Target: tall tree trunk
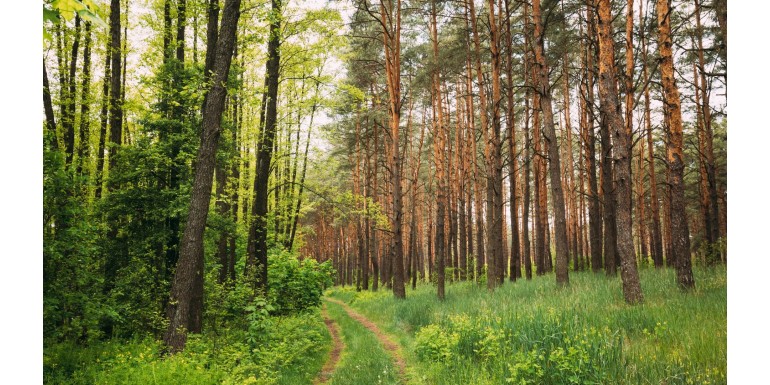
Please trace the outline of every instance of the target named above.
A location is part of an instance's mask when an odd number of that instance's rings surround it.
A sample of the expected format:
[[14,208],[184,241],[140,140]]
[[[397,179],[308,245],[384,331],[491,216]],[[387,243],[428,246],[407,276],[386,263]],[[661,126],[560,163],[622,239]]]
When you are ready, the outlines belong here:
[[180,256],[173,282],[166,314],[170,322],[164,337],[164,342],[171,352],[177,352],[183,349],[186,343],[187,333],[201,333],[203,291],[197,291],[195,287],[202,287],[203,273],[203,238],[211,194],[218,142],[221,131],[221,121],[226,94],[225,82],[228,77],[234,47],[237,25],[240,14],[240,0],[227,0],[224,10],[222,23],[221,36],[215,47],[215,56],[212,87],[209,92],[203,112],[203,141],[199,147],[192,189],[189,212],[184,233],[181,241]]
[[111,52],[107,48],[105,55],[104,72],[104,76],[102,88],[102,95],[100,115],[100,124],[99,139],[97,157],[97,169],[95,181],[95,198],[100,199],[102,195],[103,176],[104,172],[105,164],[108,160],[104,157],[105,151],[105,141],[107,134],[109,115],[109,98],[111,79]]
[[569,281],[568,273],[569,253],[567,238],[566,218],[564,196],[561,180],[561,173],[560,156],[556,137],[549,79],[549,67],[546,61],[544,51],[544,30],[541,17],[540,0],[533,0],[533,18],[535,22],[534,36],[535,40],[534,46],[537,75],[537,88],[540,98],[540,108],[543,113],[544,127],[543,132],[549,159],[548,163],[550,175],[552,204],[554,216],[556,255],[556,282],[560,285],[567,285]]
[[670,0],[657,0],[657,14],[661,80],[664,100],[668,111],[667,118],[669,125],[667,154],[669,170],[669,183],[671,194],[671,234],[673,249],[673,257],[676,263],[677,277],[677,283],[681,289],[686,290],[694,288],[695,284],[691,263],[689,232],[686,213],[686,203],[684,195],[684,164],[681,102],[675,78],[672,50],[671,25],[670,26],[671,15]]
[[263,99],[265,101],[260,122],[263,128],[258,148],[256,176],[254,183],[254,202],[252,208],[253,221],[250,227],[248,242],[247,276],[254,280],[256,290],[266,296],[268,290],[267,273],[268,268],[267,249],[267,223],[270,168],[275,142],[277,127],[277,104],[280,70],[280,36],[282,13],[282,0],[271,0],[271,19],[268,46],[268,60],[266,66],[266,76],[265,81],[266,89]]
[[78,157],[77,174],[82,174],[84,168],[90,161],[90,119],[89,114],[90,108],[91,58],[91,42],[92,38],[90,22],[85,22],[83,58],[83,74],[81,90],[81,107],[80,118],[79,141]]
[[[647,145],[650,187],[650,207],[651,221],[650,250],[655,268],[663,268],[663,250],[657,186],[655,166],[654,149],[652,137],[651,112],[650,103],[650,88],[648,82],[644,87],[644,115]],[[642,45],[642,66],[643,76],[646,80],[649,76],[648,72],[647,41],[645,34],[644,22],[640,21],[640,38]],[[640,20],[642,17],[642,4],[640,1]]]
[[380,3],[381,20],[391,20],[390,28],[383,30],[383,38],[386,62],[386,80],[389,98],[390,132],[392,143],[390,166],[392,171],[393,243],[393,293],[396,298],[405,298],[403,255],[403,212],[401,179],[401,159],[399,141],[400,136],[399,131],[400,127],[401,101],[400,73],[401,59],[400,51],[401,19],[401,0],[396,0],[394,5],[392,0],[388,0],[387,10],[384,2]]
[[[76,91],[76,75],[79,49],[80,33],[80,29],[81,20],[78,14],[75,15],[74,40],[71,49],[70,60],[66,85],[67,88],[66,99],[61,101],[62,109],[61,113],[62,117],[61,121],[64,132],[65,152],[67,166],[72,163],[75,151],[75,131]],[[64,88],[66,84],[62,83],[60,86]]]
[[121,102],[121,98],[122,94],[121,90],[122,80],[121,75],[122,65],[121,61],[122,57],[121,52],[121,37],[120,0],[111,0],[110,13],[110,43],[109,47],[111,60],[110,92],[109,115],[110,137],[109,166],[110,172],[114,170],[118,149],[122,142],[123,126],[123,110]]
[[488,280],[487,285],[490,290],[502,284],[505,271],[504,265],[503,226],[503,218],[501,144],[500,104],[502,100],[500,86],[500,75],[499,35],[495,12],[495,0],[488,0],[489,27],[491,36],[490,47],[492,73],[491,77],[492,87],[492,120],[491,125],[487,126],[488,133],[486,137],[485,155],[486,159],[487,183],[487,232]]
[[[631,201],[632,181],[630,173],[631,167],[631,138],[621,114],[621,107],[618,100],[617,79],[614,67],[614,44],[612,36],[610,0],[598,0],[598,23],[600,56],[599,65],[599,89],[601,101],[600,106],[602,114],[613,136],[613,155],[616,187],[617,205],[617,250],[621,263],[621,275],[624,297],[627,303],[634,304],[644,301],[641,289],[634,250],[632,229],[633,225]],[[628,5],[629,13],[628,18],[633,22],[632,13],[633,0]]]
[[434,251],[436,256],[437,294],[439,300],[445,300],[445,257],[447,253],[445,242],[445,218],[447,207],[445,164],[446,164],[446,144],[441,93],[441,81],[438,63],[438,41],[436,13],[436,0],[431,2],[431,37],[433,50],[432,93],[434,122],[433,126],[434,138],[434,159],[436,170],[436,231]]
[[530,100],[529,89],[525,96],[525,117],[523,129],[524,139],[524,147],[523,187],[522,218],[522,246],[526,280],[532,280],[532,264],[529,225],[530,201],[530,167],[532,160],[530,153],[530,137],[529,133],[530,113],[530,107],[529,106]]
[[584,119],[584,128],[583,133],[585,145],[585,166],[588,177],[589,199],[589,234],[591,254],[591,263],[592,271],[596,273],[603,268],[602,251],[602,229],[603,221],[599,191],[596,172],[596,142],[594,126],[595,119],[593,110],[594,102],[594,64],[595,50],[594,43],[596,34],[595,29],[595,13],[590,5],[587,9],[587,19],[588,45],[584,49],[583,55],[584,79],[581,85],[582,102],[581,113],[581,119]]
[[506,87],[507,105],[506,118],[507,118],[509,161],[508,169],[509,185],[511,233],[511,251],[509,261],[509,280],[515,282],[516,279],[521,277],[521,261],[519,240],[520,236],[518,222],[517,175],[518,162],[517,164],[515,121],[514,110],[515,112],[514,97],[513,74],[513,61],[512,54],[513,50],[511,26],[511,11],[508,0],[505,0],[506,18],[505,16],[506,38],[506,69],[507,83]]
[[[720,251],[712,246],[720,238],[718,196],[716,178],[716,166],[714,158],[713,141],[713,132],[711,122],[711,109],[709,99],[709,89],[707,86],[703,42],[703,28],[701,24],[701,0],[695,0],[696,34],[698,46],[698,69],[700,74],[701,98],[701,102],[700,111],[703,123],[702,130],[703,153],[706,175],[705,175],[707,191],[708,211],[707,221],[708,239],[710,243],[710,253],[715,255],[712,261],[721,259],[719,256]],[[719,19],[721,9],[717,8],[717,15]],[[726,20],[724,34],[726,35]]]
[[[476,207],[477,223],[477,276],[481,276],[481,271],[486,255],[487,275],[488,285],[494,285],[494,281],[490,284],[490,277],[494,277],[495,258],[495,254],[490,252],[490,248],[494,241],[490,236],[491,232],[490,227],[494,227],[494,220],[490,221],[494,216],[493,203],[492,186],[487,186],[487,239],[486,248],[483,242],[483,233],[482,210],[480,180],[476,184],[477,209]],[[482,136],[485,144],[485,158],[487,161],[487,182],[492,175],[489,171],[489,157],[492,155],[487,153],[491,150],[488,134],[490,125],[487,116],[487,97],[484,85],[483,72],[481,64],[481,47],[477,24],[475,6],[473,0],[466,0],[468,11],[468,16],[471,23],[476,61],[475,65],[479,90],[479,99]],[[476,174],[478,178],[478,169]]]

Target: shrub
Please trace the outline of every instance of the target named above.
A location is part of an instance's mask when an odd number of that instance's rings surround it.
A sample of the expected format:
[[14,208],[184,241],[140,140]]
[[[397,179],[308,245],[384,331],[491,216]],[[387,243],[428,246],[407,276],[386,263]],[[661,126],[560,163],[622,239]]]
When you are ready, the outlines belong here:
[[273,314],[283,315],[303,311],[320,306],[323,290],[333,282],[333,269],[329,261],[321,263],[309,258],[301,260],[294,255],[284,251],[279,251],[269,255],[268,265],[269,301],[274,308]]
[[439,325],[431,324],[420,329],[415,336],[416,345],[415,350],[419,359],[439,362],[443,362],[447,361],[451,358],[459,340],[459,335],[456,333],[446,333]]

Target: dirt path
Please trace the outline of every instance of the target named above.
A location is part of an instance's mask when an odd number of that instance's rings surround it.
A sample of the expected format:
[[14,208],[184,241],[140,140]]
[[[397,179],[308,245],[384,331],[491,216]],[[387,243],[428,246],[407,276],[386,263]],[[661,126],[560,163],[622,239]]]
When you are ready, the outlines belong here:
[[392,357],[398,370],[401,383],[406,383],[406,367],[405,362],[400,351],[400,346],[389,338],[386,334],[381,331],[376,324],[361,314],[357,312],[345,303],[337,299],[326,297],[325,300],[339,305],[346,311],[349,316],[357,321],[374,333],[376,337]]
[[341,353],[344,348],[344,344],[340,336],[339,329],[337,325],[329,316],[326,309],[326,305],[324,304],[321,310],[322,315],[327,328],[332,338],[333,345],[328,358],[317,378],[313,382],[314,385],[318,385],[326,383],[331,377],[340,359]]

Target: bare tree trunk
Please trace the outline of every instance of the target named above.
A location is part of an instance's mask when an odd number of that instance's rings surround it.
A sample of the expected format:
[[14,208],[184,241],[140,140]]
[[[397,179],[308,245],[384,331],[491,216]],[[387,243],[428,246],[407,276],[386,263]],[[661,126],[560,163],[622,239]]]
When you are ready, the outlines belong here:
[[[655,166],[654,149],[652,137],[652,133],[650,99],[650,89],[649,84],[645,84],[644,93],[644,114],[649,168],[650,190],[650,209],[652,230],[650,236],[650,250],[653,260],[654,266],[657,268],[663,267],[663,254],[662,239],[656,176]],[[642,45],[641,53],[642,51],[643,78],[648,78],[647,40],[644,33],[645,29],[640,21],[640,38]],[[640,1],[640,20],[642,17],[642,4]]]
[[90,119],[89,115],[91,100],[90,101],[91,67],[91,43],[92,39],[91,26],[91,22],[85,22],[83,58],[83,74],[81,92],[81,103],[78,156],[77,174],[82,174],[84,168],[90,161]]
[[544,137],[549,159],[548,163],[550,176],[552,205],[554,217],[556,253],[556,283],[562,286],[569,284],[568,270],[569,254],[567,238],[566,218],[564,196],[561,180],[561,173],[560,156],[556,137],[551,97],[551,88],[549,80],[549,67],[546,61],[544,51],[544,30],[541,17],[540,0],[533,0],[533,18],[535,22],[534,43],[537,77],[537,88],[540,98],[540,108],[543,113],[544,127]]
[[[67,89],[67,98],[61,101],[62,108],[61,111],[61,121],[64,132],[65,151],[66,163],[68,166],[72,163],[74,156],[75,134],[74,130],[75,126],[76,96],[76,75],[79,49],[80,33],[80,29],[81,20],[78,14],[75,14],[74,39],[71,50],[69,69],[69,73],[66,84]],[[65,84],[63,83],[59,86],[64,88]]]
[[387,0],[388,6],[386,11],[385,1],[380,3],[381,21],[390,20],[389,28],[383,25],[383,38],[386,62],[386,76],[389,99],[390,135],[392,142],[392,148],[390,162],[392,172],[393,228],[393,293],[396,298],[405,298],[403,255],[403,212],[401,178],[401,160],[399,144],[399,137],[401,105],[400,68],[401,62],[400,53],[401,15],[401,0],[396,0],[395,6],[391,0]]
[[121,41],[120,18],[120,0],[111,0],[110,13],[110,43],[111,61],[110,110],[109,124],[110,126],[110,148],[109,165],[110,171],[114,170],[117,152],[119,147],[122,143],[122,137],[123,109],[121,103],[121,68]]
[[[713,261],[720,259],[719,255],[720,251],[712,246],[720,238],[719,223],[719,219],[718,196],[716,178],[716,166],[714,158],[713,141],[713,132],[711,122],[711,109],[709,99],[709,90],[705,72],[705,64],[701,20],[701,0],[695,0],[696,34],[698,46],[698,69],[700,73],[701,99],[701,106],[700,110],[703,124],[702,129],[703,154],[706,174],[707,200],[708,204],[707,211],[707,227],[708,236],[707,238],[712,245],[710,253],[715,254]],[[717,8],[717,16],[719,21],[721,9]],[[726,19],[723,33],[726,37]],[[723,24],[720,20],[720,26]]]
[[596,142],[594,126],[594,66],[595,49],[593,45],[595,41],[595,14],[590,6],[587,9],[587,28],[589,45],[584,47],[583,58],[583,75],[584,79],[581,85],[582,99],[581,116],[584,126],[583,132],[585,147],[585,165],[588,177],[589,199],[589,234],[591,254],[591,263],[592,271],[596,273],[603,268],[602,249],[602,231],[603,219],[596,170]]
[[267,274],[267,238],[268,186],[270,174],[270,166],[274,147],[277,128],[277,101],[280,72],[280,36],[282,13],[282,0],[272,0],[271,7],[272,21],[270,25],[270,38],[268,42],[268,61],[266,65],[266,91],[264,95],[265,103],[262,111],[263,115],[260,121],[263,128],[257,156],[257,167],[254,185],[255,197],[252,212],[253,221],[250,227],[248,244],[247,277],[253,277],[256,290],[266,295],[268,289]]
[[694,288],[695,284],[692,272],[691,261],[689,232],[686,213],[686,203],[684,195],[684,182],[683,178],[684,170],[683,138],[681,110],[681,103],[675,77],[672,50],[671,25],[670,26],[671,15],[670,0],[657,0],[657,14],[661,80],[664,99],[668,111],[667,118],[669,125],[667,154],[669,170],[669,182],[671,194],[671,234],[673,249],[673,256],[676,264],[677,276],[677,282],[681,289],[686,290]]
[[[617,250],[621,263],[621,275],[624,297],[627,303],[634,304],[643,302],[643,295],[641,290],[634,251],[632,228],[633,226],[631,200],[632,181],[630,173],[631,165],[631,138],[621,114],[621,107],[619,102],[614,64],[614,49],[612,36],[610,0],[598,0],[598,21],[600,57],[599,64],[599,89],[601,101],[600,108],[608,127],[612,131],[614,145],[613,150],[613,156],[616,186],[617,206]],[[629,20],[633,21],[631,12],[634,1],[630,1],[628,6],[629,12]]]

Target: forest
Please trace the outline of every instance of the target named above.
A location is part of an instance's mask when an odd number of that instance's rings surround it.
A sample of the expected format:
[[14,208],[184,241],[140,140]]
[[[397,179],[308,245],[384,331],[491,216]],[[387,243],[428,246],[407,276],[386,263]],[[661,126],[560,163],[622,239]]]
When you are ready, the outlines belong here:
[[43,0],[42,235],[43,384],[727,384],[727,0]]

